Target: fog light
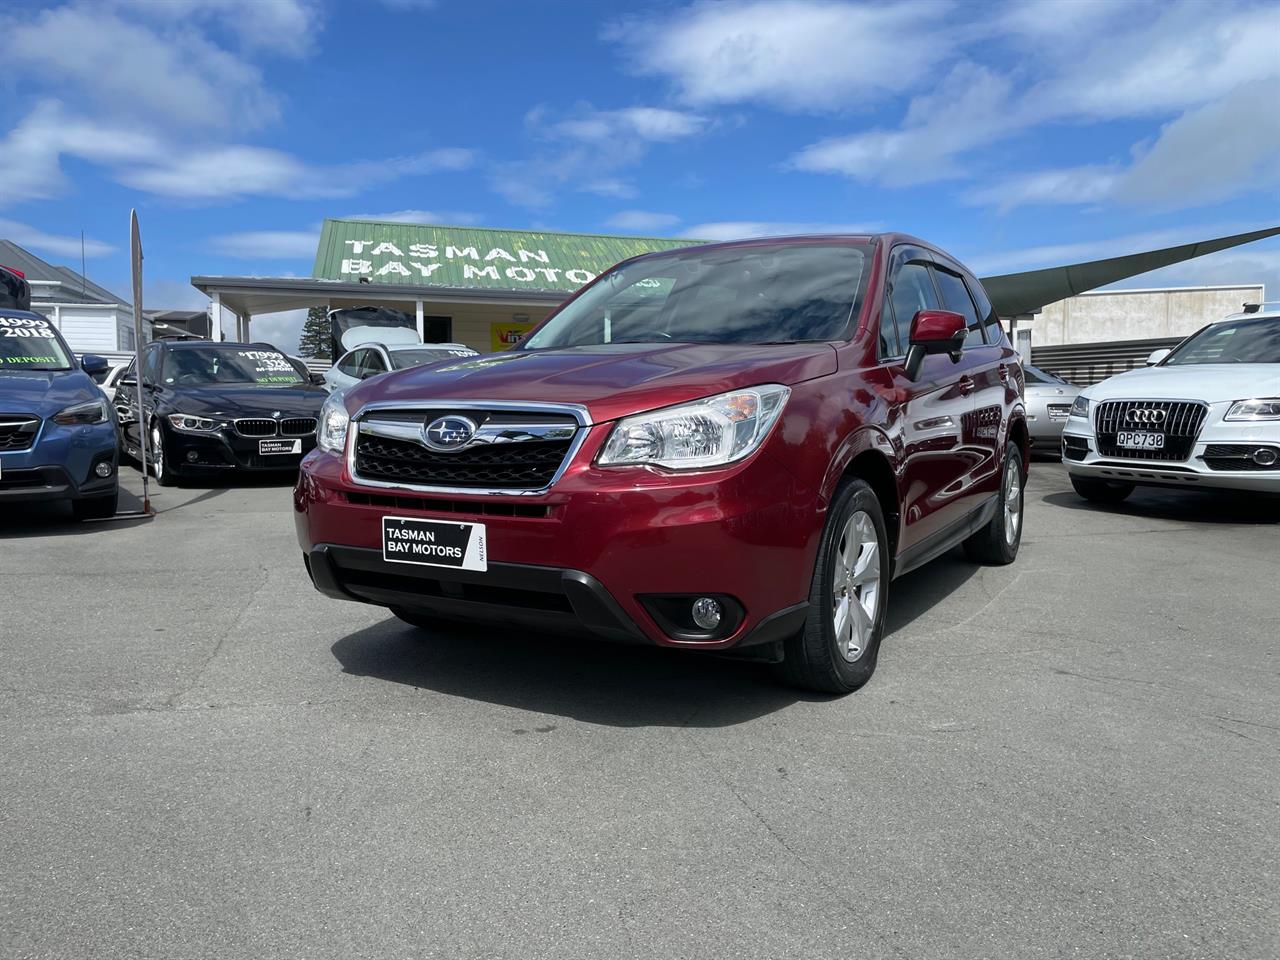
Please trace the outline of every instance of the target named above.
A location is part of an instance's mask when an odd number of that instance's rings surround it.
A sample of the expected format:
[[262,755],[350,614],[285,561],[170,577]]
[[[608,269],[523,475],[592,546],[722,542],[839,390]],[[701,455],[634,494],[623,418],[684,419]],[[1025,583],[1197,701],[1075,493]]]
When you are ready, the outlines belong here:
[[1255,463],[1260,466],[1269,467],[1276,463],[1278,457],[1277,453],[1274,449],[1266,448],[1259,448],[1254,453],[1252,457]]
[[193,463],[197,461],[199,455],[197,451],[193,450],[189,450],[186,454],[187,461]]
[[113,465],[109,462],[100,462],[95,467],[95,472],[98,477],[103,478],[111,477],[113,470]]
[[707,597],[698,598],[693,604],[691,612],[693,620],[697,626],[705,630],[714,630],[720,623],[722,616],[722,606],[717,600]]

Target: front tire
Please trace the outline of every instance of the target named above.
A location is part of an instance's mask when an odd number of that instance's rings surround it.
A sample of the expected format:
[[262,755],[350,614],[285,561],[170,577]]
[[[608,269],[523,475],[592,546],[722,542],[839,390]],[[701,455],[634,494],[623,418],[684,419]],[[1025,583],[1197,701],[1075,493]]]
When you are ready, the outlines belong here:
[[177,482],[177,478],[167,460],[162,427],[158,420],[153,422],[150,435],[151,443],[148,452],[150,456],[152,472],[158,485],[164,487],[174,486]]
[[846,694],[864,685],[874,672],[885,621],[890,553],[883,512],[876,494],[864,480],[849,479],[838,488],[828,512],[811,583],[808,617],[801,632],[786,641],[781,673],[793,685],[821,693]]
[[1123,501],[1134,491],[1134,484],[1128,483],[1106,481],[1072,475],[1070,479],[1072,485],[1077,494],[1083,498],[1092,502],[1108,504],[1115,504]]
[[989,523],[964,542],[964,550],[971,561],[985,564],[1008,565],[1016,559],[1020,545],[1025,508],[1024,484],[1026,475],[1020,450],[1013,442],[1006,446],[999,499],[995,515]]

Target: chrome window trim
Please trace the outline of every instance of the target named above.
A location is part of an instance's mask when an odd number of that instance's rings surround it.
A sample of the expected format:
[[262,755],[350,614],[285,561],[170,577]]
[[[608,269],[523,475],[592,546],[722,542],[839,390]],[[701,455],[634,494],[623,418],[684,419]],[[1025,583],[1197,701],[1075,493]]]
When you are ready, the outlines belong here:
[[[347,472],[353,484],[363,487],[456,495],[515,497],[542,496],[550,491],[574,461],[594,422],[585,406],[577,404],[524,401],[443,400],[377,401],[365,404],[350,418],[346,450]],[[495,410],[540,413],[557,413],[572,416],[578,424],[568,450],[558,469],[546,485],[533,489],[458,487],[412,484],[400,484],[361,478],[356,471],[355,458],[356,443],[363,428],[362,417],[379,410],[407,410],[446,409],[450,411]],[[421,441],[420,428],[411,427],[412,437],[382,432],[390,424],[382,423],[367,433]],[[482,442],[504,442],[497,438]]]

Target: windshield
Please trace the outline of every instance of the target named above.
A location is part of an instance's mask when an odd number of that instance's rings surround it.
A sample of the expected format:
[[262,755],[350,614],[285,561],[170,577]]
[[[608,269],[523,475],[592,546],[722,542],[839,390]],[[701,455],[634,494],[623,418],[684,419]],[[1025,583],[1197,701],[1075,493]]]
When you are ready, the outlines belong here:
[[863,291],[872,248],[869,244],[814,243],[698,249],[645,258],[610,271],[517,347],[520,351],[625,342],[644,343],[688,342],[725,344],[831,340],[843,337]]
[[1161,365],[1169,366],[1178,365],[1244,363],[1280,363],[1280,318],[1264,317],[1217,323],[1198,332],[1174,349]]
[[1021,364],[1025,377],[1025,381],[1029,384],[1067,384],[1066,380],[1026,363]]
[[300,384],[305,381],[286,356],[277,351],[251,348],[242,346],[203,346],[196,348],[171,349],[164,363],[163,384],[178,386],[198,386],[216,384],[253,384],[267,386],[283,386]]
[[393,369],[399,370],[435,362],[479,355],[475,351],[469,349],[455,348],[445,349],[441,348],[431,349],[415,348],[402,350],[392,350],[390,354]]
[[66,370],[74,368],[74,360],[49,321],[45,318],[9,316],[0,315],[0,368],[7,370],[30,370],[43,371]]

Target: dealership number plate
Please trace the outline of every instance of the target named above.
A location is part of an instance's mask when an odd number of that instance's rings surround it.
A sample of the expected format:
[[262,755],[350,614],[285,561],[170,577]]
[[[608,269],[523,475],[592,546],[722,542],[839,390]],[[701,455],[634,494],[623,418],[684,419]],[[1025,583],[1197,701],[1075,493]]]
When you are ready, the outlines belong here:
[[383,541],[383,559],[389,562],[408,563],[478,571],[487,571],[487,550],[485,525],[481,524],[387,516],[382,519]]
[[1159,433],[1151,432],[1122,432],[1117,433],[1117,446],[1128,449],[1162,449],[1165,444],[1165,436]]
[[1067,420],[1070,408],[1069,405],[1058,405],[1050,404],[1047,408],[1049,416],[1051,420]]
[[297,439],[264,439],[259,441],[259,455],[284,455],[301,453],[301,438]]

